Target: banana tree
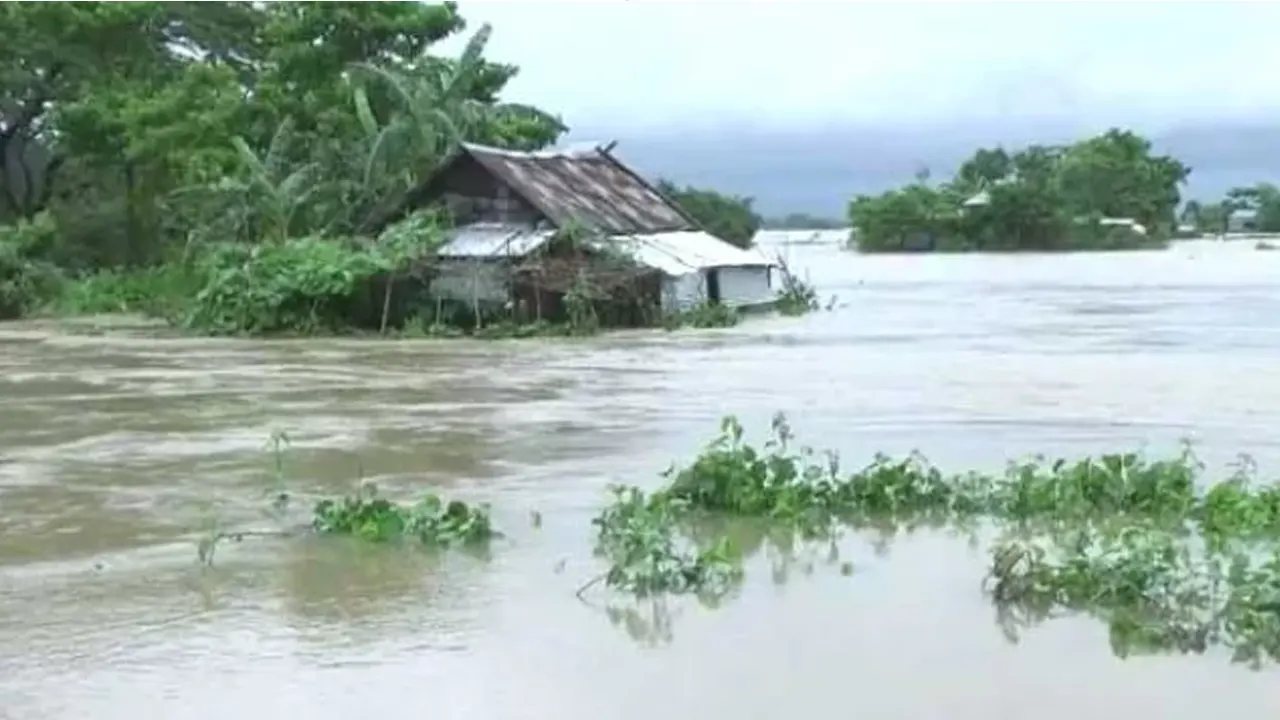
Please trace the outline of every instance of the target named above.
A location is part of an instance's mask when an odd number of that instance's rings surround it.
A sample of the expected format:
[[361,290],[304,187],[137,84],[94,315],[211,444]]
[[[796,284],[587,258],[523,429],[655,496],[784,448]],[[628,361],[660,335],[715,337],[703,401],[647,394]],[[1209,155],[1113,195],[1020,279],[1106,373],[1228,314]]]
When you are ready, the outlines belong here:
[[224,177],[212,184],[180,189],[177,194],[184,196],[198,193],[205,201],[198,204],[197,213],[205,216],[211,222],[198,224],[221,236],[270,242],[278,242],[308,232],[308,202],[321,186],[317,163],[309,162],[293,165],[287,157],[293,135],[293,122],[287,117],[277,128],[264,153],[258,153],[240,136],[232,138],[232,144],[239,157],[241,168],[239,175]]
[[[366,63],[354,65],[355,74],[365,80],[356,84],[354,98],[357,115],[370,142],[364,178],[366,186],[375,187],[384,178],[394,178],[407,186],[420,174],[441,161],[478,123],[488,108],[475,98],[476,82],[486,67],[482,57],[492,31],[487,23],[471,37],[457,61],[450,61],[425,56],[397,71]],[[385,93],[393,109],[387,123],[379,124],[371,106],[370,89],[375,84]]]
[[[352,65],[354,109],[366,136],[367,150],[363,171],[363,183],[370,195],[383,199],[382,208],[385,212],[403,200],[403,193],[435,169],[461,142],[469,141],[522,150],[536,150],[551,144],[567,129],[560,119],[528,105],[497,102],[495,92],[513,74],[515,69],[487,62],[482,58],[493,29],[486,23],[469,39],[458,59],[444,59],[424,54],[396,71],[367,63]],[[374,106],[385,109],[386,123],[380,123]]]

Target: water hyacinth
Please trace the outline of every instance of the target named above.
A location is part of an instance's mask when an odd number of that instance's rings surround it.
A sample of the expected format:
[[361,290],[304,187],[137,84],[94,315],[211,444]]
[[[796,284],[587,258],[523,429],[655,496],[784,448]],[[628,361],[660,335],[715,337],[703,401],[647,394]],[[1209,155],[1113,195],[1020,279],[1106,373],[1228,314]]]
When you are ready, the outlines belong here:
[[893,528],[980,522],[1006,527],[1011,534],[991,548],[991,569],[984,586],[1000,613],[1006,633],[1016,637],[1016,629],[1064,613],[1087,613],[1108,622],[1117,654],[1151,651],[1202,652],[1213,646],[1229,647],[1235,659],[1255,664],[1280,658],[1280,522],[1280,487],[1255,482],[1252,464],[1244,463],[1225,481],[1204,483],[1203,467],[1188,447],[1172,457],[1152,460],[1131,452],[1076,460],[1036,458],[1009,464],[1004,474],[944,473],[917,454],[899,460],[877,455],[864,469],[845,474],[835,454],[798,447],[784,415],[775,415],[768,439],[758,448],[745,442],[743,428],[734,417],[723,419],[719,434],[690,465],[665,472],[666,484],[648,495],[636,488],[615,488],[613,502],[596,517],[597,552],[610,566],[597,580],[616,591],[643,596],[665,593],[698,593],[706,586],[720,593],[741,577],[742,548],[727,534],[707,534],[708,521],[748,519],[768,523],[776,546],[832,541],[847,527]]
[[411,505],[399,504],[378,496],[375,485],[366,484],[356,493],[338,500],[328,499],[319,501],[314,510],[313,528],[319,533],[351,535],[368,541],[381,542],[404,539],[411,539],[427,546],[449,547],[474,544],[487,541],[495,536],[486,508],[472,508],[461,501],[444,502],[434,494],[426,494],[416,503]]
[[[1257,482],[1253,465],[1243,461],[1225,480],[1209,483],[1190,448],[1162,460],[1125,452],[1069,461],[1038,458],[1008,464],[1004,473],[945,473],[917,453],[899,460],[879,455],[858,471],[844,472],[837,455],[798,446],[785,416],[777,414],[764,444],[752,446],[736,418],[724,417],[718,434],[690,464],[663,473],[664,484],[650,492],[628,486],[613,486],[611,500],[593,520],[595,552],[607,568],[579,589],[579,597],[596,584],[623,596],[661,603],[665,596],[692,595],[711,607],[733,595],[744,579],[744,559],[765,548],[773,552],[775,580],[786,577],[795,561],[808,570],[822,560],[850,576],[854,565],[840,557],[838,541],[848,528],[874,530],[883,538],[922,527],[1003,530],[990,549],[990,568],[981,585],[996,607],[1001,628],[1012,641],[1030,625],[1066,614],[1087,614],[1109,625],[1114,652],[1124,656],[1144,652],[1203,652],[1218,646],[1253,666],[1280,659],[1280,486]],[[497,536],[486,507],[444,500],[429,492],[414,504],[394,503],[365,482],[351,495],[317,501],[305,530],[380,543],[408,541],[433,548],[484,547]],[[656,637],[669,637],[669,610],[650,608],[650,615],[612,607],[617,621],[632,628],[654,626]],[[283,449],[288,438],[273,437],[272,504],[281,515],[291,500],[284,479]],[[210,565],[218,540],[291,536],[296,530],[216,532],[201,542],[200,558]]]

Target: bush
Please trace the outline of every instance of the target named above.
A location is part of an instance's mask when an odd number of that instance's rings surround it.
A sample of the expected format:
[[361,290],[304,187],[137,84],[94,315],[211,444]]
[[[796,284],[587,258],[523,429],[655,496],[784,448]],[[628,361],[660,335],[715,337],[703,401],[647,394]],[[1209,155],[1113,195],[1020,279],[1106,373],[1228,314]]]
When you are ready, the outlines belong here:
[[311,333],[345,328],[347,311],[360,293],[367,291],[373,279],[391,269],[389,258],[372,247],[359,245],[352,239],[305,237],[259,246],[219,245],[200,260],[202,288],[195,296],[185,325],[213,334]]
[[35,310],[56,296],[63,283],[63,278],[59,270],[44,258],[56,237],[56,227],[49,214],[41,213],[31,220],[20,221],[16,224],[0,226],[0,319],[12,319],[19,318]]

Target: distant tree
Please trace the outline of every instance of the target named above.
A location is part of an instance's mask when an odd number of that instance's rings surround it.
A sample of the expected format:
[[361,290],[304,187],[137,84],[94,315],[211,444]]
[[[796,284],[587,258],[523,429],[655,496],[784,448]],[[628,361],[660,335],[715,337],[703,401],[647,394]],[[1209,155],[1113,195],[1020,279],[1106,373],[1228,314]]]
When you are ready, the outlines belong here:
[[[1115,129],[1066,147],[1034,145],[1011,154],[1003,148],[981,149],[963,163],[952,181],[931,186],[922,173],[909,186],[874,197],[861,196],[850,202],[849,219],[858,235],[858,247],[866,252],[913,250],[978,251],[1104,249],[1147,246],[1172,232],[1180,199],[1179,188],[1191,170],[1173,157],[1154,155],[1149,141],[1131,132]],[[1122,225],[1100,223],[1102,218],[1128,218],[1146,227],[1146,234]]]
[[690,187],[679,187],[670,181],[663,179],[658,182],[658,190],[674,201],[709,233],[738,247],[747,248],[752,247],[754,236],[761,227],[762,219],[753,209],[754,198],[724,195],[713,190]]
[[779,230],[821,230],[842,229],[847,227],[847,222],[838,218],[817,216],[806,213],[790,213],[782,217],[764,218],[761,226],[766,229]]
[[1190,175],[1190,168],[1172,157],[1152,155],[1152,143],[1131,131],[1112,129],[1105,133],[1066,148],[1061,157],[1057,178],[1066,208],[1078,215],[1097,214],[1107,217],[1132,218],[1152,231],[1169,231],[1176,223],[1175,211],[1180,202],[1179,187]]
[[1204,208],[1198,200],[1189,200],[1185,205],[1180,216],[1180,224],[1189,225],[1199,228]]
[[1280,188],[1270,183],[1263,182],[1251,187],[1239,187],[1229,190],[1222,204],[1232,210],[1247,210],[1256,213],[1253,229],[1260,232],[1280,232]]
[[1231,209],[1227,204],[1219,202],[1217,203],[1196,203],[1194,216],[1184,210],[1184,218],[1190,215],[1189,219],[1200,233],[1222,234],[1228,229],[1228,220]]
[[956,185],[967,191],[978,191],[1010,176],[1014,169],[1012,159],[1002,147],[991,149],[980,149],[960,167],[956,177]]

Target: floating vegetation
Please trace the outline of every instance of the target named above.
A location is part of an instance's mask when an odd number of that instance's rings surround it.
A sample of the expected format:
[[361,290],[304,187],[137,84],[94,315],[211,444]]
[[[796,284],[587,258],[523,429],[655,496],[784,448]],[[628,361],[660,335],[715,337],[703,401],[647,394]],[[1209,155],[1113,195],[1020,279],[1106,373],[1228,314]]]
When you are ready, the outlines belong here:
[[1255,666],[1280,659],[1280,558],[1274,546],[1215,548],[1193,536],[1130,525],[1110,530],[1087,526],[1070,533],[999,542],[994,546],[987,590],[1001,612],[1002,626],[1011,638],[1016,639],[1016,627],[1031,625],[1063,612],[1085,613],[1109,623],[1114,650],[1122,656],[1144,652],[1202,653],[1215,644],[1230,648],[1234,660]]
[[[781,286],[778,295],[776,306],[779,312],[784,315],[795,316],[817,311],[820,307],[816,289],[811,283],[795,274],[781,254],[775,254],[775,263],[779,271]],[[829,311],[834,307],[836,299],[832,297],[828,306]]]
[[483,550],[489,541],[501,536],[492,525],[488,507],[483,505],[473,506],[457,500],[447,501],[432,493],[426,493],[414,504],[401,503],[382,497],[373,483],[359,482],[356,492],[340,498],[323,498],[314,503],[310,523],[288,525],[286,512],[293,498],[287,488],[284,466],[289,437],[282,433],[274,433],[268,446],[273,456],[273,472],[269,489],[271,514],[283,525],[278,529],[225,531],[216,527],[198,542],[197,557],[203,566],[212,566],[217,547],[224,541],[238,542],[250,537],[287,537],[307,532],[329,535],[346,535],[365,541],[379,543],[413,541],[424,546],[442,549],[464,547]]
[[[990,568],[981,585],[997,609],[998,623],[1012,642],[1029,626],[1063,615],[1089,615],[1109,625],[1114,653],[1123,656],[1147,652],[1201,653],[1216,647],[1228,649],[1235,660],[1257,666],[1280,659],[1280,486],[1256,482],[1256,467],[1245,458],[1222,480],[1210,483],[1189,446],[1169,457],[1152,459],[1132,452],[1071,460],[1037,457],[1008,464],[1003,473],[945,473],[917,453],[900,460],[877,454],[863,469],[845,472],[837,455],[798,445],[785,415],[776,414],[766,440],[757,447],[746,441],[743,426],[732,416],[722,419],[719,433],[688,466],[668,468],[658,489],[613,486],[611,500],[593,520],[596,554],[607,567],[577,590],[579,599],[598,586],[633,603],[606,607],[610,620],[647,643],[671,638],[672,596],[691,596],[712,608],[734,595],[744,581],[744,560],[764,551],[771,556],[774,582],[784,582],[796,566],[807,573],[823,562],[853,576],[854,564],[841,556],[839,542],[846,531],[871,532],[878,551],[897,533],[924,527],[964,531],[974,543],[988,530]],[[200,545],[200,560],[211,565],[218,541],[309,532],[348,536],[374,543],[410,542],[436,548],[483,548],[496,536],[487,508],[427,495],[412,505],[391,501],[366,482],[346,497],[319,499],[306,525],[284,525],[291,498],[285,481],[284,452],[288,437],[273,436],[274,474],[268,494],[282,529],[211,533]],[[542,514],[533,512],[529,524],[541,527]]]
[[720,303],[703,302],[686,309],[667,313],[663,319],[663,325],[668,330],[675,330],[685,328],[703,329],[728,328],[738,325],[741,319],[741,313],[733,307]]
[[[770,436],[759,449],[745,442],[742,425],[733,417],[723,419],[720,433],[689,466],[665,472],[666,484],[648,494],[634,487],[614,487],[613,502],[595,518],[596,552],[610,567],[578,592],[600,583],[613,590],[647,598],[663,594],[694,594],[720,599],[737,586],[743,575],[742,561],[764,541],[789,553],[800,547],[827,546],[832,563],[851,575],[853,564],[839,559],[835,542],[846,529],[875,529],[885,533],[923,525],[1004,527],[1006,535],[991,548],[992,566],[984,587],[999,610],[1004,632],[1015,640],[1018,628],[1068,613],[1092,615],[1110,624],[1116,654],[1161,651],[1202,652],[1215,645],[1230,648],[1236,660],[1256,664],[1280,657],[1280,487],[1255,483],[1253,464],[1243,461],[1225,481],[1203,482],[1203,466],[1187,446],[1170,458],[1149,459],[1137,454],[1115,454],[1073,461],[1038,458],[1010,463],[1003,474],[946,474],[918,455],[896,460],[881,455],[857,472],[842,473],[838,456],[797,446],[785,416],[775,415]],[[749,547],[731,532],[706,530],[745,520],[768,526]]]
[[318,533],[350,535],[372,542],[384,542],[411,539],[424,545],[440,547],[452,547],[482,543],[492,539],[496,534],[492,527],[487,508],[470,506],[460,501],[445,502],[435,495],[429,493],[416,503],[411,505],[397,503],[378,496],[376,486],[366,483],[354,494],[337,500],[324,498],[315,505],[312,526]]
[[677,522],[686,505],[661,494],[650,496],[634,487],[615,487],[615,501],[592,522],[597,529],[597,554],[609,560],[611,565],[608,571],[587,584],[579,593],[602,579],[609,587],[630,593],[642,598],[664,593],[671,594],[695,593],[710,598],[722,596],[733,590],[743,575],[732,545],[726,538],[708,547],[696,548],[676,532]]

